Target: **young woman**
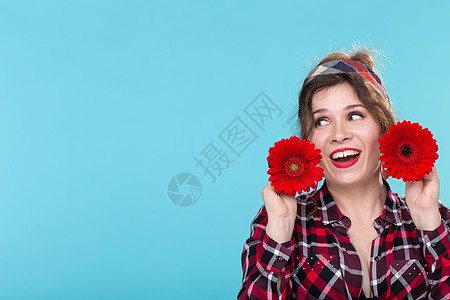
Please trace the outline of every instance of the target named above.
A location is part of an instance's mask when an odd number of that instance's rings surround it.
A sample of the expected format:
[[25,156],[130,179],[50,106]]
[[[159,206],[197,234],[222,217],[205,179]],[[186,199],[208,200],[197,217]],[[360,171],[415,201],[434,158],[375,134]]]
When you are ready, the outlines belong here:
[[435,168],[422,181],[406,182],[405,197],[391,191],[379,159],[379,139],[395,121],[389,98],[381,81],[373,71],[373,60],[366,51],[362,50],[350,56],[340,53],[335,53],[325,58],[306,78],[299,96],[299,119],[301,127],[301,138],[310,140],[321,151],[322,159],[320,165],[324,170],[325,180],[320,190],[296,198],[275,192],[270,182],[263,188],[262,195],[264,203],[251,225],[251,236],[245,243],[242,255],[243,281],[238,299],[450,299],[450,243],[449,236],[450,224],[449,211],[439,200],[439,179]]

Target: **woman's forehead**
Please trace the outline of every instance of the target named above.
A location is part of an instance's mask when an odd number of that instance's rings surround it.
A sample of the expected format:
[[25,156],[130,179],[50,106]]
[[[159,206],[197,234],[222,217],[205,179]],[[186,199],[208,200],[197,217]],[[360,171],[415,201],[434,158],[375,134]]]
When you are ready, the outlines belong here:
[[361,105],[362,103],[359,98],[356,94],[352,86],[346,83],[326,88],[318,92],[313,95],[311,104],[313,111],[320,109],[337,108],[343,108],[349,105]]

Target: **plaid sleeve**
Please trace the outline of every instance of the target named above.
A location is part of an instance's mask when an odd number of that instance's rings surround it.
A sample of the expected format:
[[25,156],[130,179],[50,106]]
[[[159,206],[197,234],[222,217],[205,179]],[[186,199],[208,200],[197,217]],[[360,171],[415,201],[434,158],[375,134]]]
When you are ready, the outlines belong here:
[[267,224],[268,218],[266,210],[263,205],[254,219],[251,226],[251,234],[244,245],[242,255],[243,280],[238,299],[278,299],[277,280],[280,275],[280,282],[281,280],[280,293],[288,294],[290,287],[286,283],[286,278],[289,278],[289,274],[293,266],[291,255],[293,251],[294,243],[294,238],[284,243],[279,244],[267,235],[265,229]]
[[442,224],[437,229],[430,231],[418,230],[418,235],[426,263],[428,267],[428,277],[430,294],[429,295],[429,299],[450,299],[450,235],[450,221],[448,209],[443,204],[440,208],[442,217]]

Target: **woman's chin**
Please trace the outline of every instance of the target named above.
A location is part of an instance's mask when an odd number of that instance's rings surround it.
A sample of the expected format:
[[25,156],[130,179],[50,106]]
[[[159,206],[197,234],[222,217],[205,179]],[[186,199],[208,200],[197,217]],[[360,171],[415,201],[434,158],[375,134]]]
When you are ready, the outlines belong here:
[[328,182],[334,185],[343,186],[353,186],[359,184],[364,181],[362,176],[361,176],[357,174],[346,172],[346,174],[342,174],[326,177],[327,182]]

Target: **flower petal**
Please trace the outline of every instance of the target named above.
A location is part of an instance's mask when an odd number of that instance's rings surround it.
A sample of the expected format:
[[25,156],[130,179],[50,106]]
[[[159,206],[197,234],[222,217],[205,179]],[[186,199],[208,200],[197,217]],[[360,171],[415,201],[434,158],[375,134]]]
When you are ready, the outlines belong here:
[[[417,123],[413,123],[405,120],[394,125],[389,128],[387,133],[384,133],[379,140],[380,146],[379,148],[381,155],[379,159],[384,163],[383,166],[387,170],[388,174],[394,178],[403,179],[403,181],[414,181],[421,180],[433,166],[438,156],[437,152],[438,148],[436,142],[431,133],[427,128],[423,128]],[[401,154],[401,149],[407,142],[412,150],[411,155],[406,156]]]

